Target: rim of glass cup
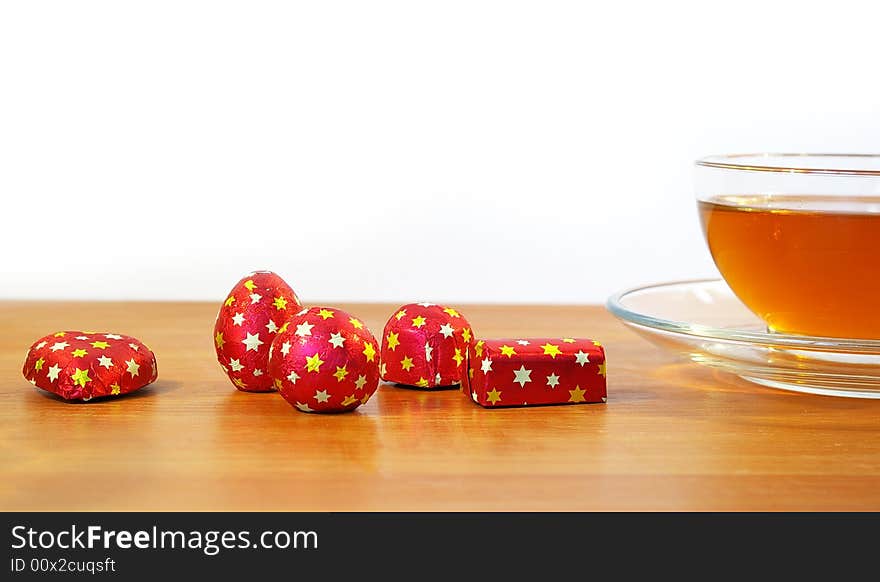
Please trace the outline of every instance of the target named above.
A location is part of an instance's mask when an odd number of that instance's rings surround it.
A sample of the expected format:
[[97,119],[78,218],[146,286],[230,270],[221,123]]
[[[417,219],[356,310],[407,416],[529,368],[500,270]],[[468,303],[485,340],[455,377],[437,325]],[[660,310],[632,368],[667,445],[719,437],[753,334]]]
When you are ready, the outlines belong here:
[[[847,176],[867,176],[880,177],[880,154],[858,153],[743,153],[739,154],[727,154],[706,156],[696,160],[695,165],[703,167],[731,170],[765,172],[803,174]],[[835,168],[833,163],[828,164],[829,167],[810,167],[797,163],[797,158],[816,158],[829,160],[842,158],[860,160],[872,160],[878,169],[844,168]],[[754,162],[762,158],[772,160],[780,159],[786,162],[792,162],[776,165],[767,165]],[[749,158],[749,162],[741,161]]]

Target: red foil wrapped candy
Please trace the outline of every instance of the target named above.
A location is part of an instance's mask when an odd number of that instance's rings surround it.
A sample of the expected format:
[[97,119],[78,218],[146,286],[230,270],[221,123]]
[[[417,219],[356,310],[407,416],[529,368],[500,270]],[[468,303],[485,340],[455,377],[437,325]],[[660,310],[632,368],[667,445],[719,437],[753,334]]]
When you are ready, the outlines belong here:
[[87,401],[96,397],[115,396],[130,393],[150,384],[157,379],[157,368],[156,359],[152,351],[138,339],[121,334],[74,331],[61,331],[41,338],[32,344],[27,353],[22,372],[26,379],[39,388],[55,394],[67,400]]
[[480,340],[470,347],[468,354],[468,371],[463,380],[462,389],[472,400],[485,407],[525,406],[555,404],[597,403],[606,401],[606,367],[604,350],[600,343],[589,339],[562,338],[529,338],[525,339],[494,339]]
[[214,343],[218,360],[228,377],[239,390],[251,392],[264,392],[274,390],[274,385],[267,373],[269,350],[274,337],[291,317],[301,309],[301,304],[295,292],[281,277],[270,271],[256,271],[242,278],[232,289],[219,311],[214,328]]
[[269,361],[269,373],[275,386],[289,403],[304,412],[341,412],[350,411],[367,402],[377,389],[379,380],[379,347],[373,335],[360,320],[339,309],[323,307],[312,307],[295,315],[273,341]]
[[468,322],[456,309],[428,303],[403,305],[393,314],[384,327],[381,354],[382,358],[381,375],[383,380],[404,385],[426,388],[459,384],[465,368],[464,363],[467,347],[473,340],[473,334]]

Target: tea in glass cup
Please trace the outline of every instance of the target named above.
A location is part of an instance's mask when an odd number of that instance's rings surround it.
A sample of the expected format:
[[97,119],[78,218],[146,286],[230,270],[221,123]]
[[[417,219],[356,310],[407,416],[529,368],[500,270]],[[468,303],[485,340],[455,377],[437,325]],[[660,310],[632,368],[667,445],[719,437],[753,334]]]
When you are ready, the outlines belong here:
[[742,302],[766,323],[771,331],[843,338],[880,339],[880,156],[867,155],[759,154],[709,157],[697,161],[697,199],[703,231],[712,256],[723,278]]

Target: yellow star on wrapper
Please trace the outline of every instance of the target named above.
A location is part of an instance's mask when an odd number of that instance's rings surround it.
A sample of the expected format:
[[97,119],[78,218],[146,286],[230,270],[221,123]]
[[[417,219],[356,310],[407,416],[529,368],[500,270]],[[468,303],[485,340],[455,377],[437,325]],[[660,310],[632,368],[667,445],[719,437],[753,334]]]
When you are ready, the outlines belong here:
[[361,321],[360,321],[356,318],[350,318],[349,321],[355,328],[359,329],[363,329],[363,325]]
[[226,299],[225,304],[225,306],[230,307],[236,300],[234,296],[230,296]]
[[550,355],[554,360],[556,355],[558,355],[562,353],[558,346],[548,342],[545,345],[541,346],[544,351],[544,355]]
[[487,398],[489,402],[493,405],[501,401],[501,392],[494,388],[487,393]]
[[334,312],[330,310],[325,309],[321,309],[318,314],[318,315],[322,317],[323,320],[334,317]]
[[366,393],[361,399],[361,404],[363,405],[367,403],[370,398],[372,394],[368,393]]
[[598,369],[597,373],[602,376],[606,377],[606,363],[602,363],[598,365]]
[[319,353],[316,352],[312,357],[306,357],[307,367],[307,372],[314,372],[318,373],[321,365],[325,362],[320,359]]
[[401,361],[401,366],[403,370],[408,371],[414,366],[413,362],[411,358],[407,356],[408,357],[404,357]]
[[34,370],[36,371],[40,371],[44,365],[45,361],[43,358],[39,358],[35,363],[34,366]]
[[584,396],[585,390],[580,389],[577,385],[574,390],[569,390],[570,395],[569,402],[585,402],[586,400]]
[[564,338],[561,340],[565,343],[575,343],[575,339],[571,338]]
[[119,395],[121,391],[121,387],[117,384],[116,385],[115,383],[111,385],[111,395]]
[[[515,349],[513,347],[505,345],[500,346],[501,354],[508,357],[515,355],[516,355]],[[482,351],[481,349],[480,352]]]
[[277,333],[280,334],[284,332],[288,329],[289,324],[289,320],[288,322],[286,322],[278,329]]
[[354,394],[353,394],[346,396],[342,402],[342,406],[349,406],[355,403],[356,402],[358,402],[358,398],[356,398]]
[[412,327],[421,328],[424,324],[425,326],[426,321],[425,317],[421,316],[418,316],[412,319]]
[[100,349],[105,349],[110,347],[110,343],[103,341],[96,341],[91,343],[92,347]]
[[77,384],[84,388],[86,384],[91,381],[91,379],[88,374],[88,370],[82,370],[76,367],[74,374],[71,375],[71,379]]
[[225,343],[224,337],[222,332],[217,332],[215,336],[215,343],[217,347],[218,348],[222,348]]
[[453,356],[453,360],[455,360],[457,366],[460,366],[464,358],[463,357],[459,348],[455,348],[455,355]]
[[282,382],[280,379],[276,378],[275,380],[274,378],[274,387],[278,390],[280,390],[282,387]]
[[445,308],[443,311],[453,317],[460,317],[460,315],[455,309],[451,308]]
[[398,321],[404,317],[406,313],[406,309],[402,309],[395,314],[395,317]]
[[246,383],[240,378],[236,378],[232,381],[237,387],[242,388],[242,389],[247,387]]
[[348,374],[347,365],[342,367],[336,367],[336,372],[332,375],[337,378],[338,382],[343,381]]
[[84,349],[77,349],[72,352],[73,357],[84,357],[88,352]]
[[253,291],[256,287],[255,283],[251,280],[247,280],[244,284],[244,286],[249,290],[247,291],[253,292]]
[[594,346],[601,347],[602,347],[602,344],[599,342],[594,340],[593,342]]
[[468,328],[463,328],[462,333],[463,340],[468,343],[471,339],[471,330]]
[[63,337],[67,334],[64,332],[58,332],[54,334],[54,337]]
[[365,347],[362,353],[366,356],[367,361],[374,361],[375,357],[375,350],[371,342],[365,342]]
[[485,341],[481,340],[476,343],[474,347],[476,355],[476,356],[481,357],[483,352],[483,348],[484,342]]
[[277,310],[286,310],[287,300],[280,296],[274,298],[273,304]]
[[390,351],[395,351],[396,346],[400,344],[399,339],[399,334],[397,333],[389,332],[388,336],[386,337],[387,347]]
[[419,387],[427,387],[428,385],[428,380],[422,377],[420,377],[418,381],[417,381],[415,385]]

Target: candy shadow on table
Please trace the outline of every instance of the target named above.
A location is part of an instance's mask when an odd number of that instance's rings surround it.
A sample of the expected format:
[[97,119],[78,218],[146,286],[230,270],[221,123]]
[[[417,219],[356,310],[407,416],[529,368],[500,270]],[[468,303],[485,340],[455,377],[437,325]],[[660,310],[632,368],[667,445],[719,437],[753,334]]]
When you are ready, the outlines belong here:
[[416,386],[405,384],[385,382],[384,384],[397,388],[422,392],[436,392],[452,390],[460,390],[459,384],[445,386],[423,387]]
[[174,391],[181,387],[183,383],[173,380],[158,380],[144,387],[133,392],[116,396],[111,396],[97,397],[87,401],[77,400],[67,400],[51,392],[36,388],[34,390],[37,394],[47,399],[73,405],[91,405],[122,400],[131,400],[155,396]]

